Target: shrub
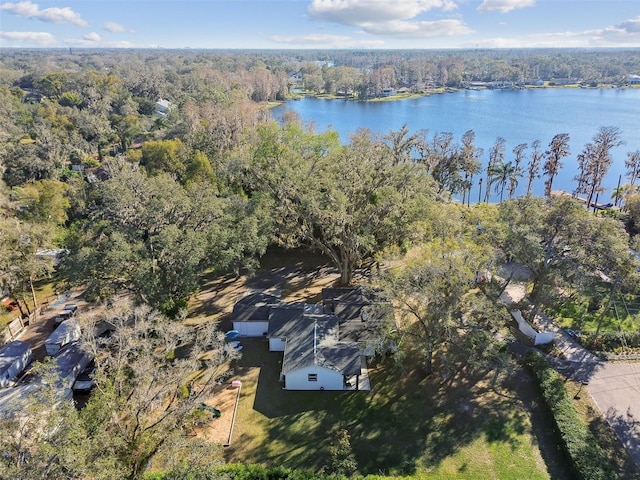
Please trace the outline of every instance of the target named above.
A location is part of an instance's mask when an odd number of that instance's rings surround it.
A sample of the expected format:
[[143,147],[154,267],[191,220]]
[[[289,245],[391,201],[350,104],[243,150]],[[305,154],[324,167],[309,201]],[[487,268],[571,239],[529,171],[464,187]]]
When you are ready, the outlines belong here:
[[601,333],[597,335],[593,333],[586,333],[583,337],[583,342],[586,347],[594,351],[613,352],[627,350],[634,350],[640,348],[640,331],[636,331],[634,332],[611,332]]
[[[346,477],[338,476],[334,475],[330,476],[301,470],[295,470],[280,466],[276,467],[266,467],[259,465],[228,464],[222,467],[200,470],[195,469],[180,477],[189,480],[216,480],[220,479],[233,480],[337,480],[346,479]],[[175,478],[174,472],[156,472],[145,476],[145,480],[171,480]]]

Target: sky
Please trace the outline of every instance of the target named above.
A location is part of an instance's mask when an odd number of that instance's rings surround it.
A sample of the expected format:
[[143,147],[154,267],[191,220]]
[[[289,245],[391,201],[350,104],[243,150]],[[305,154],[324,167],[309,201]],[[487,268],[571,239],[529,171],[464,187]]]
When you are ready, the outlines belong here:
[[415,49],[640,47],[640,0],[199,0],[159,0],[7,1],[0,0],[0,48],[156,48],[231,49]]

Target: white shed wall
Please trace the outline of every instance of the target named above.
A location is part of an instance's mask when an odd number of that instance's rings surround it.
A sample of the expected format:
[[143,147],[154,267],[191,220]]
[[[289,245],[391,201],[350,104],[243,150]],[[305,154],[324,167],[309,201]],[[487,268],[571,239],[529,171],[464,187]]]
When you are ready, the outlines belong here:
[[270,337],[269,340],[269,351],[276,352],[283,352],[285,349],[286,341],[279,337]]
[[268,330],[268,321],[238,321],[233,323],[233,328],[239,332],[241,336],[254,337],[263,337]]
[[[315,366],[311,366],[288,372],[285,376],[285,389],[290,390],[344,390],[344,380],[343,375],[338,372],[323,367]],[[317,381],[310,382],[308,378],[309,374],[313,374],[317,375]]]

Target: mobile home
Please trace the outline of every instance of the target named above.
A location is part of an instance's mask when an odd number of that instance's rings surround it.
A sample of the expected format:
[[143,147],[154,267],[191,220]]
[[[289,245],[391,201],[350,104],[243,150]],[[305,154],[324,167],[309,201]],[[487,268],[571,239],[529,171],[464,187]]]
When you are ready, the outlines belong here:
[[32,360],[32,352],[29,344],[18,340],[15,340],[0,347],[0,387],[4,388],[10,386]]
[[48,355],[54,355],[59,352],[61,348],[70,343],[76,341],[80,338],[81,332],[79,323],[75,318],[71,318],[62,322],[45,341],[45,348]]

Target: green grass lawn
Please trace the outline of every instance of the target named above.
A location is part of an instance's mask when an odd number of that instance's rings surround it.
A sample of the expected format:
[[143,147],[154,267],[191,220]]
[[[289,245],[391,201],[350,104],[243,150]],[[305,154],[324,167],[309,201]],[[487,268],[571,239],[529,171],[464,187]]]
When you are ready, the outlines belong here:
[[227,450],[227,461],[260,464],[318,471],[327,464],[328,449],[339,430],[346,429],[350,435],[360,474],[406,476],[440,479],[464,478],[469,479],[542,479],[563,477],[548,473],[563,466],[554,464],[554,458],[543,458],[538,442],[554,443],[545,437],[547,428],[537,429],[532,425],[529,411],[525,406],[535,394],[529,387],[510,390],[503,387],[497,390],[487,387],[485,382],[467,381],[454,386],[441,387],[436,379],[427,380],[418,369],[400,370],[390,361],[373,366],[370,371],[372,392],[299,392],[282,390],[282,384],[278,382],[281,354],[268,351],[267,343],[261,339],[244,340],[243,357],[235,368],[236,378],[243,380],[242,393],[231,446]]
[[[39,308],[46,305],[55,298],[54,289],[54,283],[49,279],[48,279],[35,282],[34,287]],[[0,330],[2,328],[16,318],[20,316],[20,312],[18,309],[8,312],[3,309],[0,313]],[[33,302],[31,294],[25,296],[24,301],[28,304],[28,308],[33,312]]]
[[613,302],[609,302],[609,285],[603,284],[580,294],[575,294],[563,300],[547,310],[548,314],[552,315],[560,326],[583,332],[594,332],[598,330],[602,332],[632,332],[640,329],[640,297],[633,295],[616,295]]

